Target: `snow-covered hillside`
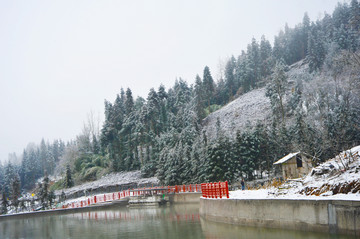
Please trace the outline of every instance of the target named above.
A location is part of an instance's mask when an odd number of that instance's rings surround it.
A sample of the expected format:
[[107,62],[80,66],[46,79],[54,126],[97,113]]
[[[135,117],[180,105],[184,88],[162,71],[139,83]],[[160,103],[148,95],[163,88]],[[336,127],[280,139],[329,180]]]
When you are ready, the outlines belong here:
[[132,172],[116,173],[108,174],[100,179],[95,181],[82,184],[68,189],[60,190],[54,192],[59,196],[63,190],[67,197],[71,197],[72,195],[77,196],[82,196],[85,192],[89,193],[96,192],[98,193],[102,191],[106,192],[108,187],[119,187],[117,188],[131,186],[135,188],[140,187],[152,185],[158,185],[159,181],[156,177],[146,178],[141,178],[141,171],[130,171]]
[[[265,96],[266,91],[266,87],[255,89],[240,96],[220,109],[208,115],[203,121],[204,130],[209,138],[213,138],[216,137],[216,123],[218,118],[220,121],[221,129],[225,134],[231,138],[235,137],[238,130],[243,130],[247,125],[254,126],[259,121],[265,124],[271,123],[270,117],[272,112],[271,111],[270,99]],[[289,71],[286,73],[288,82],[285,94],[284,102],[286,103],[292,95],[292,91],[297,81],[302,81],[306,86],[308,88],[312,89],[316,83],[308,83],[313,75],[309,74],[308,65],[302,60],[289,66]],[[286,113],[287,117],[288,113]]]
[[254,125],[258,120],[263,122],[267,120],[271,112],[271,108],[270,101],[265,95],[266,88],[259,88],[251,91],[241,96],[220,109],[212,113],[204,119],[203,124],[208,137],[212,138],[216,137],[216,125],[217,119],[220,119],[221,127],[225,134],[231,137],[236,137],[236,131],[242,129],[248,124]]
[[277,187],[270,187],[263,189],[256,190],[234,191],[230,192],[230,198],[237,199],[254,199],[275,198],[298,199],[319,199],[328,200],[332,199],[355,200],[360,200],[360,146],[357,146],[341,153],[334,158],[314,168],[305,178],[290,180],[283,184]]

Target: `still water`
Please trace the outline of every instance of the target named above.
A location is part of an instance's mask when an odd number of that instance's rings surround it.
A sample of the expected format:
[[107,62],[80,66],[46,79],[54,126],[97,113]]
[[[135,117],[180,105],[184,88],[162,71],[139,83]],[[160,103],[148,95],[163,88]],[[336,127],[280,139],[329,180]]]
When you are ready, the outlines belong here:
[[138,208],[116,207],[105,209],[99,209],[89,212],[83,212],[71,213],[64,215],[33,217],[25,219],[11,219],[0,222],[0,238],[89,238],[154,238],[158,239],[163,238],[209,238],[213,239],[222,238],[245,238],[250,239],[254,238],[279,239],[315,238],[318,239],[333,238],[346,239],[355,237],[333,235],[317,233],[286,230],[246,227],[211,222],[203,219],[199,216],[198,205],[179,205],[163,207],[144,207]]

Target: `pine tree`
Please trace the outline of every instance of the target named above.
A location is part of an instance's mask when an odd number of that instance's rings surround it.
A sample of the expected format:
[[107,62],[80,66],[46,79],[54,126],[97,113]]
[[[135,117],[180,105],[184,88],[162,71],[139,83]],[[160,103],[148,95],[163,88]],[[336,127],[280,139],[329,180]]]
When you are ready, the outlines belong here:
[[251,71],[248,57],[244,51],[242,51],[242,54],[238,57],[236,66],[235,71],[235,75],[236,81],[239,86],[238,92],[237,93],[238,95],[250,91],[251,87],[251,80],[250,73]]
[[228,95],[226,101],[228,102],[233,99],[233,97],[237,90],[236,88],[235,81],[235,74],[234,76],[235,71],[235,67],[236,61],[233,55],[228,61],[225,67],[225,83]]
[[51,149],[55,164],[56,163],[59,161],[62,154],[60,147],[60,145],[59,140],[54,140],[53,145],[52,143]]
[[92,136],[92,150],[94,154],[99,154],[100,152],[100,145],[98,141],[97,137],[94,133]]
[[350,6],[350,13],[349,26],[350,46],[350,50],[354,52],[359,49],[360,43],[360,3],[356,0],[352,0]]
[[157,135],[159,135],[158,123],[159,113],[159,99],[157,94],[153,87],[151,88],[147,98],[147,107],[148,105],[147,112],[147,116],[149,121],[148,123],[151,131],[155,133]]
[[254,159],[252,153],[253,149],[253,141],[251,137],[252,137],[250,133],[245,131],[245,132],[241,134],[238,131],[237,136],[237,141],[236,146],[239,153],[238,157],[239,157],[240,170],[244,175],[245,173],[247,180],[252,180],[254,176],[254,172],[256,168],[255,161],[255,157]]
[[65,185],[63,185],[67,188],[71,188],[70,187],[74,186],[74,182],[73,182],[71,170],[70,165],[67,165],[66,167],[65,182],[64,180]]
[[49,192],[48,199],[49,205],[51,208],[53,204],[56,197],[54,192],[55,191],[51,190]]
[[129,114],[133,112],[134,104],[134,102],[131,89],[129,88],[128,87],[126,91],[126,95],[125,106],[126,114]]
[[195,98],[195,108],[198,120],[200,123],[205,116],[204,106],[205,102],[205,96],[203,83],[200,77],[197,74],[194,88]]
[[307,58],[306,58],[309,64],[309,68],[310,72],[316,71],[316,70],[320,69],[324,61],[326,53],[325,43],[323,35],[323,33],[319,27],[318,25],[312,24],[311,29],[308,34],[308,47]]
[[8,195],[11,195],[11,186],[13,179],[14,181],[15,175],[15,169],[13,165],[12,165],[10,161],[8,161],[7,165],[5,167],[4,184],[5,193]]
[[205,100],[207,104],[206,104],[210,111],[210,107],[214,93],[215,89],[214,82],[213,78],[212,78],[210,70],[208,66],[205,66],[203,73],[203,81],[202,83],[204,95],[204,100]]
[[1,162],[0,163],[0,191],[3,191],[4,187],[3,184],[4,186],[4,169]]
[[225,136],[221,130],[221,126],[218,118],[216,129],[217,127],[217,140],[213,142],[209,145],[207,150],[208,154],[207,159],[208,157],[208,180],[212,182],[221,181],[227,181],[231,182],[235,180],[238,175],[239,167],[239,162],[236,158],[234,145],[227,136]]
[[16,174],[12,182],[11,187],[11,200],[12,206],[14,206],[17,213],[17,209],[19,204],[19,200],[18,200],[21,195],[21,184],[20,179],[18,174]]
[[[162,131],[163,132],[167,130],[169,126],[168,117],[167,106],[168,100],[167,102],[168,95],[165,90],[165,86],[161,85],[160,86],[157,93],[159,98],[160,112],[159,126]],[[139,123],[141,123],[140,121]]]
[[259,48],[259,44],[257,42],[255,38],[252,38],[252,42],[247,47],[247,62],[249,70],[250,70],[248,74],[249,79],[251,88],[255,88],[257,83],[260,79],[261,75],[261,57]]
[[308,46],[308,36],[310,29],[310,19],[307,12],[306,11],[303,17],[302,26],[301,38],[300,36],[301,42],[300,40],[301,48],[301,59],[303,59],[306,57]]
[[292,93],[290,99],[288,103],[289,111],[292,115],[293,114],[297,111],[295,110],[301,109],[303,101],[302,98],[303,89],[303,85],[302,80],[297,80],[296,84],[294,88],[292,88],[291,93]]
[[261,37],[260,48],[260,68],[261,76],[264,77],[268,77],[266,76],[270,75],[272,66],[272,58],[271,60],[272,54],[272,48],[270,42],[267,40],[266,39],[264,35]]
[[287,77],[285,71],[285,65],[281,62],[277,62],[275,68],[274,72],[272,76],[271,81],[267,87],[266,92],[266,96],[270,98],[270,101],[272,106],[273,114],[277,117],[281,116],[282,123],[285,123],[285,114],[284,101],[285,91],[287,84]]
[[47,175],[47,172],[45,172],[45,176],[42,183],[42,189],[41,196],[40,200],[41,198],[41,203],[43,207],[44,208],[46,209],[48,207],[49,195],[48,189],[49,185],[49,179]]
[[2,190],[2,197],[1,210],[1,214],[7,214],[8,210],[8,207],[7,209],[8,205],[7,196],[5,190]]
[[43,173],[44,173],[46,169],[47,171],[47,164],[48,152],[46,147],[45,140],[43,139],[41,140],[40,149],[40,154],[41,166],[42,166],[41,168]]

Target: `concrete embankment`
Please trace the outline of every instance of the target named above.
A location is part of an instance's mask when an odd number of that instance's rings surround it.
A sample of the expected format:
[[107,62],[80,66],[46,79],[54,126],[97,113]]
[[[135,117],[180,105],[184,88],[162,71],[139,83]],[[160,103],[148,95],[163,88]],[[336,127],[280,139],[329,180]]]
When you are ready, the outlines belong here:
[[[125,206],[129,205],[129,199],[137,197],[129,197],[121,200],[110,201],[102,203],[94,204],[89,206],[72,208],[60,209],[40,211],[36,211],[23,213],[14,214],[0,215],[0,220],[15,219],[43,216],[54,215],[58,215],[72,213],[88,211],[99,210],[109,207]],[[201,195],[201,193],[190,192],[190,193],[169,194],[166,196],[168,201],[172,204],[195,203],[199,203]],[[160,195],[157,197],[152,196],[148,198],[144,197],[138,197],[138,205],[147,205],[151,204],[158,205],[158,201],[163,197]]]
[[215,221],[235,224],[249,226],[302,230],[306,230],[344,234],[360,236],[360,201],[326,200],[296,200],[274,199],[247,200],[245,199],[225,199],[221,200],[200,198],[200,215],[206,219]]
[[135,206],[136,205],[140,206],[145,205],[143,206],[150,205],[158,205],[169,202],[169,203],[174,204],[198,203],[200,202],[200,198],[202,194],[198,192],[190,192],[188,193],[181,193],[161,194],[147,195],[135,196],[131,196],[130,198],[129,205]]
[[169,199],[170,201],[170,203],[180,204],[183,203],[198,203],[200,202],[200,198],[202,194],[198,192],[189,192],[191,193],[186,193],[174,194],[170,195]]
[[52,210],[36,211],[21,213],[0,215],[0,221],[10,219],[21,219],[25,218],[38,217],[52,215],[59,215],[73,213],[81,212],[85,212],[97,210],[102,210],[105,208],[121,206],[125,206],[128,205],[128,199],[124,200],[119,200],[115,202],[110,202],[92,205],[90,206],[74,208],[56,209]]

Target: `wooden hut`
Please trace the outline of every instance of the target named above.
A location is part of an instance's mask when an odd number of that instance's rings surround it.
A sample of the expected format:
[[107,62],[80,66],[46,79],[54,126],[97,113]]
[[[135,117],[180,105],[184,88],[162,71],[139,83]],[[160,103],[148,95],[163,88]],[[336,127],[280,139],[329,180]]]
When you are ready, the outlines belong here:
[[274,165],[281,165],[283,178],[297,178],[302,177],[309,173],[311,171],[312,167],[312,161],[303,154],[301,152],[297,152],[295,153],[291,153],[285,156],[274,163]]

